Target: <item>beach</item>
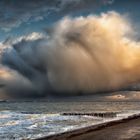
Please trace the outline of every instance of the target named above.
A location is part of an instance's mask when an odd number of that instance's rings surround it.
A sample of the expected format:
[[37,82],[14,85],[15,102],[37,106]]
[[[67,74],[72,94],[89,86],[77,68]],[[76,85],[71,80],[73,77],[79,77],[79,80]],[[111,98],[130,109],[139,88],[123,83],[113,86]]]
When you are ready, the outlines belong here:
[[121,120],[119,120],[111,122],[105,123],[101,125],[88,127],[73,131],[60,134],[55,135],[42,138],[38,139],[39,140],[140,140],[140,115],[136,116],[132,116],[129,118]]
[[[114,125],[118,125],[119,123],[124,124],[124,122],[130,121],[130,116],[133,116],[133,121],[140,113],[140,102],[41,102],[24,102],[19,102],[0,102],[0,140],[10,140],[14,139],[18,140],[23,139],[23,140],[32,139],[45,139],[50,140],[56,138],[59,140],[68,139],[77,139],[83,137],[83,138],[90,134],[100,136],[97,134],[102,132],[101,130],[105,131],[110,134],[115,134],[107,129]],[[128,120],[124,120],[125,117]],[[136,128],[134,130],[138,131]],[[135,122],[134,125],[135,127]]]

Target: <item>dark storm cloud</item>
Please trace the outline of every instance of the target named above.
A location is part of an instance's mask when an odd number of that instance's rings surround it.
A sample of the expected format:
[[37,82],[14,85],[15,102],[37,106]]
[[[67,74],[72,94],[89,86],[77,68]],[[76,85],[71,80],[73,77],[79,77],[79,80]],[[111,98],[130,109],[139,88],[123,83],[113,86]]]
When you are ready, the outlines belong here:
[[[1,63],[0,68],[0,84],[4,84],[6,87],[1,88],[3,95],[14,97],[42,97],[50,94],[59,96],[63,95],[67,96],[71,95],[88,94],[100,94],[104,92],[115,91],[129,88],[133,85],[137,85],[137,89],[139,89],[140,77],[140,43],[127,36],[134,33],[125,16],[122,16],[115,12],[110,12],[108,13],[104,13],[99,16],[95,15],[90,15],[86,17],[78,17],[76,18],[66,17],[54,24],[54,25],[47,36],[39,35],[34,33],[19,40],[18,38],[14,44],[7,40],[0,46],[0,59]],[[112,98],[118,97],[123,99],[123,96],[112,96]]]
[[110,2],[110,0],[23,0],[25,1],[17,0],[1,0],[0,3],[0,28],[6,31],[9,31],[11,28],[16,27],[17,27],[23,23],[29,22],[42,20],[52,13],[55,12],[58,14],[60,13],[62,15],[70,13],[84,9],[88,8],[89,7],[93,8],[100,5]]
[[[43,63],[40,59],[41,59],[38,53],[39,53],[37,46],[40,46],[40,42],[44,41],[42,40],[31,41],[25,40],[23,39],[17,43],[13,45],[12,44],[12,49],[9,48],[9,51],[7,50],[3,53],[1,61],[4,66],[2,65],[0,69],[0,82],[5,84],[6,85],[4,91],[7,96],[19,98],[28,97],[28,98],[32,97],[33,98],[37,97],[41,97],[47,94],[49,94],[50,90],[49,84],[48,83],[48,79],[45,77],[46,71],[47,73],[46,68]],[[5,46],[7,44],[6,42]],[[35,58],[34,56],[35,54]]]

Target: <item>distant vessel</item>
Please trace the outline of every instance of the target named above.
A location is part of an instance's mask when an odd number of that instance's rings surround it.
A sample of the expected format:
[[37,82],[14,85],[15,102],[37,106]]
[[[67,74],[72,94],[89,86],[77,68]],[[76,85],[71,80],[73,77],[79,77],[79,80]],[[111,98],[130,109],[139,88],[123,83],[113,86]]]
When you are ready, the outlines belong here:
[[7,100],[0,100],[0,103],[7,102]]
[[0,84],[0,88],[1,88],[6,86],[4,84]]

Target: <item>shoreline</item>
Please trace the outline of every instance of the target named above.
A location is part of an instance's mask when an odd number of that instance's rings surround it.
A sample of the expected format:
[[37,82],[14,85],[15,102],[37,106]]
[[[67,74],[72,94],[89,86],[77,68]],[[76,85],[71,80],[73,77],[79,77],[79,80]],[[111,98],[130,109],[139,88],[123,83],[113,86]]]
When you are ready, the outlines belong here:
[[[79,139],[86,140],[86,137],[85,139],[81,138],[85,135],[88,135],[90,133],[96,133],[96,131],[105,130],[108,128],[110,128],[114,126],[120,125],[120,126],[124,124],[127,125],[127,123],[131,122],[130,123],[132,122],[130,121],[138,120],[140,123],[140,114],[133,114],[135,115],[128,116],[128,117],[116,120],[111,120],[113,121],[106,122],[99,124],[97,124],[81,128],[72,130],[69,131],[56,134],[43,137],[35,139],[33,140],[67,140],[65,139],[70,140],[68,139],[72,140],[76,138],[76,140],[81,140]],[[102,139],[105,140],[107,139]]]

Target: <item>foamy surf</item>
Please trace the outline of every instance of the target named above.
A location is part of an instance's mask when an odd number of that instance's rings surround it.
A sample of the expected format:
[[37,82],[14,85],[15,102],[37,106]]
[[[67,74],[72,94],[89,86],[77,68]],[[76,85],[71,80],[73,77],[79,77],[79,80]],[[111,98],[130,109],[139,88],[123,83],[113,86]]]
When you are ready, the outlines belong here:
[[122,112],[118,113],[116,117],[110,118],[99,117],[83,115],[76,115],[71,116],[67,115],[67,116],[56,113],[57,114],[44,114],[28,112],[24,112],[4,110],[5,111],[0,111],[0,139],[5,140],[10,140],[15,139],[13,140],[30,139],[34,139],[42,137],[49,136],[56,134],[63,133],[69,131],[78,130],[76,129],[87,127],[92,125],[92,126],[100,124],[107,122],[110,122],[116,120],[120,120],[135,115],[140,114],[140,111],[134,111]]

